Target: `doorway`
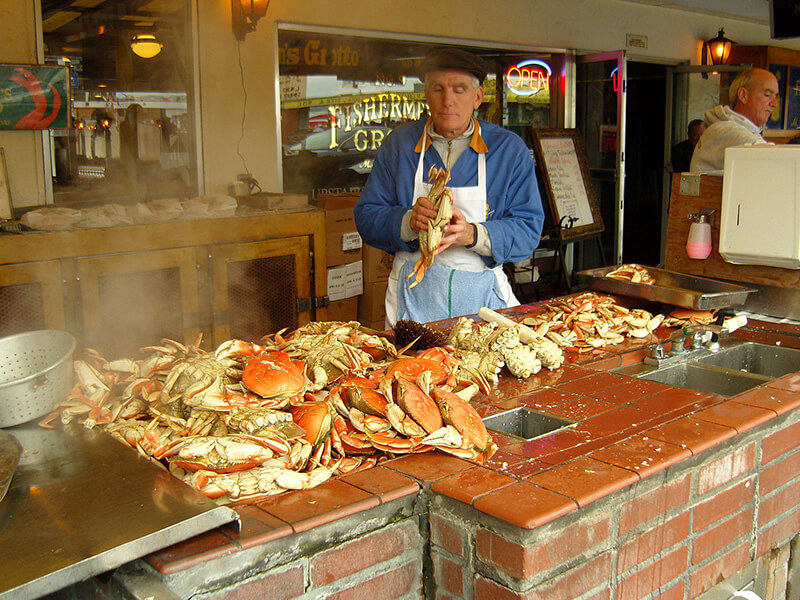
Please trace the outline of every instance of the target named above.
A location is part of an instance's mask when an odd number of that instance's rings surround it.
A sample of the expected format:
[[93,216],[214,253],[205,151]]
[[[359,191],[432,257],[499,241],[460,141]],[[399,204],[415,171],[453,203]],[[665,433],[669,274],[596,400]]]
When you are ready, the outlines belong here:
[[[580,56],[576,65],[576,125],[582,136],[588,165],[600,207],[604,230],[600,237],[602,253],[612,265],[620,262],[622,249],[624,172],[625,138],[625,81],[626,59],[623,51]],[[597,267],[603,262],[603,257],[590,246],[583,243],[575,254],[574,266],[576,270]]]
[[[605,255],[610,263],[633,262],[654,266],[661,262],[662,210],[665,199],[663,187],[666,165],[665,149],[668,65],[630,60],[622,52],[580,56],[577,67],[576,122],[581,132],[605,227],[601,240]],[[576,254],[575,270],[597,267],[598,258],[588,247]]]
[[661,261],[661,244],[663,204],[669,201],[664,196],[663,179],[667,176],[665,152],[665,120],[667,96],[668,65],[631,61],[627,61],[627,112],[625,139],[626,157],[625,161],[624,220],[622,262],[658,266]]

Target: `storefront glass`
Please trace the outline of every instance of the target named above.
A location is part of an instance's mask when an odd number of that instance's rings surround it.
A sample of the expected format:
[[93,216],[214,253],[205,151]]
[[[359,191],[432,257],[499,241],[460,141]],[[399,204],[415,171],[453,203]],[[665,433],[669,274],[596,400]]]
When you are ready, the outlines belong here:
[[[427,115],[427,106],[418,72],[420,64],[429,51],[440,44],[280,30],[279,41],[281,124],[284,187],[286,191],[313,194],[360,190],[368,177],[375,155],[383,140],[395,126]],[[556,126],[551,110],[550,83],[558,78],[547,73],[553,61],[561,63],[561,56],[482,48],[466,47],[487,60],[493,69],[484,83],[484,102],[476,113],[481,118],[509,128],[527,138],[527,128]]]
[[[72,93],[71,128],[51,130],[51,158],[54,177],[53,194],[55,203],[96,201],[129,204],[154,198],[187,197],[196,194],[197,185],[191,103],[187,100],[192,87],[189,49],[188,0],[153,2],[149,0],[83,0],[39,0],[41,5],[46,63],[69,65]],[[134,44],[136,35],[153,35],[150,46]]]

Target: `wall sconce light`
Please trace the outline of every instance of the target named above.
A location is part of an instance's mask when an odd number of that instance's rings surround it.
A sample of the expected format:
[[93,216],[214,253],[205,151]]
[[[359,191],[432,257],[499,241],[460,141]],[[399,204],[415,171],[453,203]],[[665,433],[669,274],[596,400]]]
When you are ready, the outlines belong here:
[[232,21],[233,31],[237,40],[243,41],[247,33],[255,31],[258,20],[265,16],[270,0],[231,0],[232,4]]
[[702,65],[709,65],[708,58],[710,56],[711,64],[716,65],[727,64],[730,54],[732,45],[736,43],[724,37],[724,29],[720,28],[716,37],[705,41],[703,45]]
[[138,33],[133,36],[131,43],[131,50],[139,57],[147,59],[152,58],[159,54],[163,46],[158,40],[154,34],[150,33]]

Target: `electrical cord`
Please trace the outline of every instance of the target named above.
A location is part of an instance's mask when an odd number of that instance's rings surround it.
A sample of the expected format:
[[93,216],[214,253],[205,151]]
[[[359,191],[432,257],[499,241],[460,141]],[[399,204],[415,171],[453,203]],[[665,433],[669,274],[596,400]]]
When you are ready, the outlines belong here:
[[246,114],[248,97],[245,82],[245,77],[242,62],[241,49],[242,41],[237,41],[237,50],[238,64],[240,72],[240,78],[243,95],[243,105],[240,129],[240,136],[237,142],[237,154],[241,160],[246,175],[238,177],[238,180],[242,181],[248,185],[249,192],[252,194],[254,191],[261,192],[261,188],[257,180],[251,176],[246,160],[241,151],[241,146],[245,133]]

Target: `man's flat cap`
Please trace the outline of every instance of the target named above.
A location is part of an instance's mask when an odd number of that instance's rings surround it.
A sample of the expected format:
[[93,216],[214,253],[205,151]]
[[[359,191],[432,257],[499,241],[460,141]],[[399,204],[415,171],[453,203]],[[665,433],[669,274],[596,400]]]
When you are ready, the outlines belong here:
[[484,59],[470,52],[457,48],[447,47],[443,47],[434,50],[429,54],[423,62],[420,71],[420,76],[423,80],[425,75],[433,70],[446,69],[458,70],[467,72],[475,76],[481,84],[482,84],[489,70],[489,65]]

